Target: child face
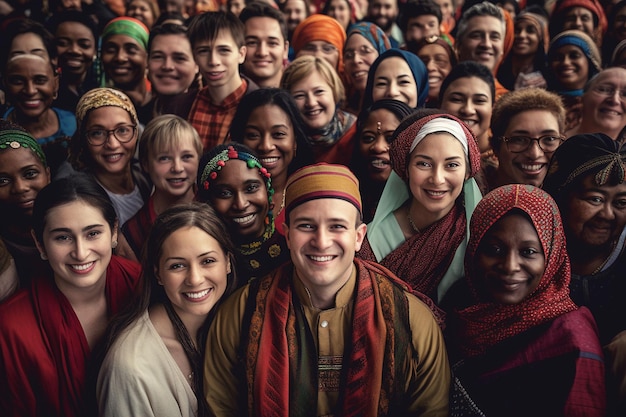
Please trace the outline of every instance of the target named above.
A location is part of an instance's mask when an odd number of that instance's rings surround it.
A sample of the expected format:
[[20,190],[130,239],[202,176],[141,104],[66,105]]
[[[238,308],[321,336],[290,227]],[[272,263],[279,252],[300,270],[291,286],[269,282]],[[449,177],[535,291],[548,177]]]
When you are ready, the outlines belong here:
[[145,169],[148,173],[155,187],[155,193],[161,193],[174,198],[181,198],[186,196],[193,197],[194,193],[194,186],[197,174],[199,161],[199,157],[191,135],[178,138],[170,147],[163,149],[152,149]]
[[199,67],[201,72],[207,83],[209,89],[224,89],[231,92],[240,86],[241,82],[239,74],[239,65],[244,62],[246,53],[246,46],[239,47],[230,33],[226,31],[220,31],[215,39],[211,40],[208,39],[199,41],[194,45],[193,52],[194,58]]

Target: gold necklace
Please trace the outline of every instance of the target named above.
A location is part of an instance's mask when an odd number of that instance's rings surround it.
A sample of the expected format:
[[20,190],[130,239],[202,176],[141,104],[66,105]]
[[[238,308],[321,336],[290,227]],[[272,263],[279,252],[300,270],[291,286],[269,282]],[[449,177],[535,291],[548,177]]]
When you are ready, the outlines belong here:
[[410,212],[410,206],[407,206],[407,218],[410,224],[410,225],[414,231],[414,232],[419,233],[421,233],[420,229],[416,226],[411,217]]

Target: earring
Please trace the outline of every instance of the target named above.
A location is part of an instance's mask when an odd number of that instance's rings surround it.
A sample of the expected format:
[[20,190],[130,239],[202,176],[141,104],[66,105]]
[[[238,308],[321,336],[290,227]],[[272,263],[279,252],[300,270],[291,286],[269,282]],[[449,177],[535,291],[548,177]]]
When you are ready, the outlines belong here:
[[116,240],[115,239],[112,243],[112,248],[115,249],[118,245],[118,241]]
[[41,260],[45,261],[49,259],[48,258],[46,254],[42,252],[40,252],[40,256]]

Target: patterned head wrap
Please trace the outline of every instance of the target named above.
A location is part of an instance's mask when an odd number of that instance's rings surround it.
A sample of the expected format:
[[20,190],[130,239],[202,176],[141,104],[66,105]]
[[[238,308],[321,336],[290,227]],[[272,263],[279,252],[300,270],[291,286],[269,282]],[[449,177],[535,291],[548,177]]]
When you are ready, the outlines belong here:
[[358,179],[346,166],[342,165],[321,163],[304,167],[293,173],[288,180],[285,189],[285,208],[287,216],[296,207],[304,203],[315,199],[328,198],[334,198],[343,200],[348,202],[355,206],[360,213],[362,213],[362,205]]
[[313,14],[301,22],[296,28],[292,37],[292,44],[296,54],[307,44],[314,41],[324,41],[329,43],[337,48],[339,55],[338,66],[337,71],[340,75],[343,74],[343,50],[346,39],[346,33],[340,23],[332,17],[320,14]]
[[119,107],[125,110],[130,114],[133,125],[138,125],[138,119],[134,105],[128,96],[122,92],[118,90],[110,88],[95,88],[85,93],[78,102],[76,110],[77,132],[80,132],[86,117],[91,110],[106,106]]
[[541,15],[530,12],[522,12],[516,16],[515,23],[525,22],[532,25],[535,29],[539,37],[539,44],[543,46],[543,53],[545,54],[549,47],[550,38],[548,28],[548,23],[546,19]]
[[576,135],[563,142],[553,155],[548,169],[548,173],[544,181],[543,188],[548,192],[558,201],[565,191],[584,177],[590,175],[594,175],[595,183],[600,186],[607,184],[623,183],[626,179],[626,147],[603,133],[585,134]]
[[480,154],[475,137],[465,124],[455,117],[448,114],[436,114],[420,118],[401,130],[402,125],[397,129],[392,140],[390,151],[390,158],[392,167],[396,174],[406,182],[408,181],[408,172],[407,165],[410,154],[420,141],[424,139],[428,134],[440,132],[445,132],[454,136],[461,144],[470,163],[470,177],[476,176],[480,168]]
[[392,47],[387,36],[382,29],[373,23],[367,22],[359,22],[350,26],[347,33],[346,42],[352,35],[357,34],[361,35],[370,42],[379,55]]
[[379,55],[369,69],[367,84],[365,90],[363,104],[362,108],[368,108],[373,102],[373,90],[375,74],[378,67],[385,59],[392,57],[400,57],[406,61],[411,71],[417,86],[418,94],[418,102],[416,107],[423,107],[428,97],[429,86],[428,81],[428,72],[424,64],[415,54],[408,51],[392,48]]
[[551,40],[547,56],[551,57],[555,53],[558,48],[567,45],[573,45],[580,48],[588,59],[590,63],[588,80],[602,69],[601,62],[602,62],[599,50],[594,42],[586,33],[576,30],[568,30],[560,33]]
[[45,155],[34,137],[27,132],[15,129],[9,129],[5,130],[0,130],[0,150],[25,148],[30,149],[33,153],[41,162],[44,167],[47,167],[47,163]]
[[[476,304],[457,312],[460,320],[460,349],[467,356],[482,354],[490,347],[577,308],[569,296],[569,287],[571,272],[562,222],[558,207],[552,198],[545,191],[530,185],[512,184],[497,188],[485,196],[478,204],[472,216],[470,224],[470,235],[465,258],[465,273],[468,286]],[[503,304],[489,301],[480,289],[484,277],[476,275],[475,262],[481,241],[495,223],[512,210],[519,210],[527,216],[537,232],[545,257],[545,270],[536,289],[518,304]]]
[[598,17],[599,28],[601,29],[601,33],[605,34],[608,28],[608,23],[604,9],[598,0],[563,0],[557,2],[554,7],[552,14],[552,20],[557,19],[557,16],[564,13],[567,9],[575,7],[582,7],[591,11],[594,15]]
[[101,36],[103,41],[108,37],[114,35],[123,35],[128,36],[138,41],[145,51],[147,51],[149,36],[149,30],[144,23],[134,18],[126,16],[122,16],[111,20],[105,27]]

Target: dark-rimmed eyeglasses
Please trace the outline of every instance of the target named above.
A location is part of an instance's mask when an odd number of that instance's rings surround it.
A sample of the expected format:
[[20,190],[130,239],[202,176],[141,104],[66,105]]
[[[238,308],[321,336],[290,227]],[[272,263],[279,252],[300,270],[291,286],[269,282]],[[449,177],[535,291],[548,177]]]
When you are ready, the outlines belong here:
[[502,139],[506,144],[507,148],[510,152],[517,153],[523,152],[531,146],[532,142],[536,141],[539,147],[542,151],[547,153],[554,152],[560,145],[564,139],[564,136],[552,135],[547,135],[536,138],[525,136],[520,136],[502,137]]
[[90,129],[86,131],[86,136],[89,143],[94,146],[100,146],[105,144],[111,134],[121,143],[127,143],[133,139],[137,128],[133,125],[122,125],[110,130],[104,129]]

